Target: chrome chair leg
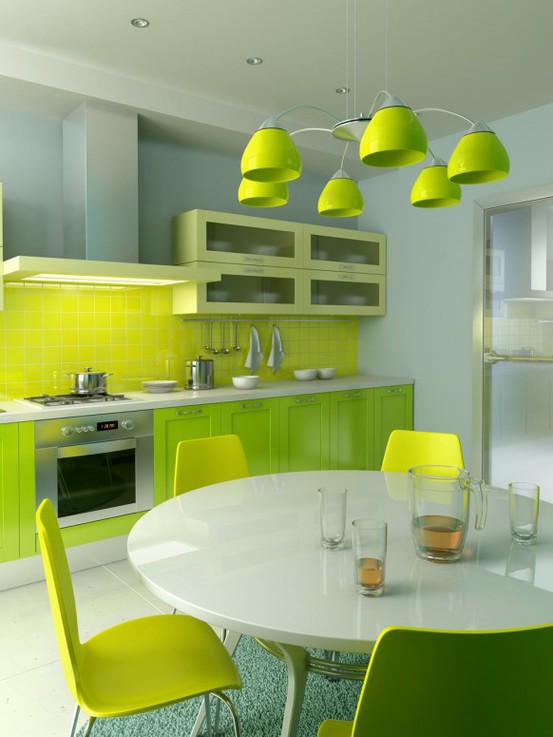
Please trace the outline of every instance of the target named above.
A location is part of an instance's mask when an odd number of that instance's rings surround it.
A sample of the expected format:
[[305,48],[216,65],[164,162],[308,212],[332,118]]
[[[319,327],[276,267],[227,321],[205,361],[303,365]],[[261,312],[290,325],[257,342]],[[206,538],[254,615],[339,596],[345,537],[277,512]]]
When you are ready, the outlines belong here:
[[96,717],[90,716],[83,737],[87,737],[91,734],[92,728],[96,720]]
[[78,704],[77,704],[75,709],[73,721],[71,730],[70,735],[70,737],[75,737],[78,720],[80,712],[80,708]]
[[226,694],[222,692],[215,692],[211,695],[225,703],[228,709],[232,720],[235,737],[240,737],[240,728],[237,713],[234,705],[230,698]]
[[212,732],[211,727],[211,721],[210,698],[210,692],[204,695],[205,720],[206,728],[206,733],[207,737],[211,737]]

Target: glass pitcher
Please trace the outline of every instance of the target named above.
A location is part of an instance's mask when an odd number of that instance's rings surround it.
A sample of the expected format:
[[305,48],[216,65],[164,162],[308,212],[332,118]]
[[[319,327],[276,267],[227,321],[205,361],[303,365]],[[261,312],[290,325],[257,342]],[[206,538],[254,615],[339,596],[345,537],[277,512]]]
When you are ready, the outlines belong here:
[[462,554],[468,529],[470,500],[471,495],[475,503],[475,529],[480,530],[485,526],[487,512],[487,496],[486,485],[482,480],[474,479],[467,471],[453,467],[435,465],[431,466],[418,466],[408,470],[409,482],[409,506],[411,531],[417,555],[424,559],[441,562],[453,562],[459,560]]

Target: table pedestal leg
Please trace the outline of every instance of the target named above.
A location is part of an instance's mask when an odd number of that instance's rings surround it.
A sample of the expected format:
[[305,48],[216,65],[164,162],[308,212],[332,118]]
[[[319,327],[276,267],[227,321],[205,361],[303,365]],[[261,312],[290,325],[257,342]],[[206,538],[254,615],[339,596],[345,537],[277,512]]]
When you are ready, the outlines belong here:
[[304,697],[307,677],[307,654],[304,648],[292,645],[286,645],[278,643],[278,647],[282,652],[287,669],[287,692],[285,709],[281,732],[281,737],[296,737],[300,715]]

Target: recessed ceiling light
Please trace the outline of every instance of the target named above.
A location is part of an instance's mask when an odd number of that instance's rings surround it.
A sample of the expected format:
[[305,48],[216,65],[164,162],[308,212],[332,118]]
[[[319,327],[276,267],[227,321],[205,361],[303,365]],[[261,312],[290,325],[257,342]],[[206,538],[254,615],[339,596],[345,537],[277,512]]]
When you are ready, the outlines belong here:
[[340,88],[336,88],[335,92],[340,95],[344,95],[349,93],[350,89],[346,87],[338,87]]
[[259,65],[263,63],[263,59],[259,57],[251,57],[246,60],[248,64],[253,65]]
[[142,29],[148,27],[150,24],[148,20],[144,18],[135,18],[130,21],[132,26]]

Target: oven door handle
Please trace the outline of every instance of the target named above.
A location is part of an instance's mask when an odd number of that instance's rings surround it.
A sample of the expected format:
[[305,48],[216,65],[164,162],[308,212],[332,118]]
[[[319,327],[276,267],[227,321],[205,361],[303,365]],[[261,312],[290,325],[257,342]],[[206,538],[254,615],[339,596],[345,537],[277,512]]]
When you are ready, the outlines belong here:
[[115,452],[121,450],[136,449],[136,439],[132,439],[113,440],[107,441],[86,443],[78,445],[61,447],[57,448],[57,458],[66,458],[97,455],[105,453]]

